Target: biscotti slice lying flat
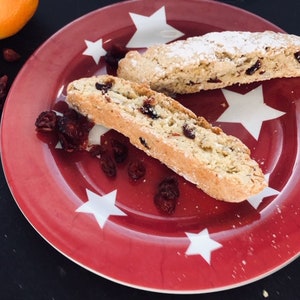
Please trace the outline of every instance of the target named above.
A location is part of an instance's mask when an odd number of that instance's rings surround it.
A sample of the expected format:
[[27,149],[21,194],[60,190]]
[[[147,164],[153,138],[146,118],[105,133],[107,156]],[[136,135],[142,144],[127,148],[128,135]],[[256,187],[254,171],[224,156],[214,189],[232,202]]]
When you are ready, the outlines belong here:
[[136,51],[129,51],[125,57],[119,63],[118,76],[125,79],[141,83],[147,83],[153,90],[172,93],[193,93],[202,90],[221,88],[235,84],[241,84],[283,77],[300,77],[300,37],[293,35],[268,31],[256,33],[235,31],[225,31],[208,33],[202,36],[176,41],[172,43],[153,46],[149,48],[142,54]]
[[211,126],[204,118],[198,117],[192,112],[173,99],[161,93],[155,92],[144,85],[134,83],[115,77],[107,75],[84,78],[71,82],[67,89],[67,102],[80,113],[87,116],[94,122],[116,130],[129,138],[131,143],[151,156],[159,160],[177,173],[196,185],[209,195],[217,199],[232,202],[239,202],[252,195],[259,193],[266,185],[263,174],[257,163],[249,157],[249,150],[239,139],[225,134],[220,128]]

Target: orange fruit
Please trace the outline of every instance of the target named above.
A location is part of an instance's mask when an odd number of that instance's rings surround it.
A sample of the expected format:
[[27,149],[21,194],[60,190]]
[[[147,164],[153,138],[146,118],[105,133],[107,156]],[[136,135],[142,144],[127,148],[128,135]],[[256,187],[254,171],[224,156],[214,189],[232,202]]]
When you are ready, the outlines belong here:
[[0,39],[2,39],[13,35],[20,31],[31,18],[34,14],[38,6],[39,0],[0,0]]

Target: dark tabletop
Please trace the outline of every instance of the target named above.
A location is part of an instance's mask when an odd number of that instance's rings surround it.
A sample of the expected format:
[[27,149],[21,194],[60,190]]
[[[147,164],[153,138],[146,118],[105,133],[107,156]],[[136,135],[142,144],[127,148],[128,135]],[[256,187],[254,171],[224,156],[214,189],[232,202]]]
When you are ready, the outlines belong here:
[[[209,300],[244,299],[283,299],[287,300],[300,299],[300,262],[299,258],[275,273],[265,278],[242,287],[216,293],[182,296],[178,295],[158,294],[126,287],[102,278],[82,268],[65,257],[47,243],[31,226],[18,208],[10,193],[1,168],[0,177],[0,293],[0,299],[47,299],[51,300],[66,299],[154,299],[183,299],[205,299]],[[21,59],[14,63],[6,63],[0,57],[0,77],[4,74],[9,75],[8,87],[10,86],[21,67],[35,50],[55,32],[71,21],[91,11],[119,1],[113,0],[42,0],[35,15],[22,31],[12,37],[0,41],[0,48],[13,48],[21,54]],[[270,21],[288,32],[300,35],[300,25],[299,21],[300,9],[300,0],[228,0],[221,1],[250,11]]]

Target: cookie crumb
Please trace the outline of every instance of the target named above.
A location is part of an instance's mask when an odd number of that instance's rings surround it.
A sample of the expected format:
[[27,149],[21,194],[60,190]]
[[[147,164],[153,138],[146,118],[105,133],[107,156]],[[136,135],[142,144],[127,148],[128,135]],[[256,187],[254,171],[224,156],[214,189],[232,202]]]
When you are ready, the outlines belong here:
[[264,289],[262,292],[262,294],[264,298],[268,298],[269,296],[268,292]]

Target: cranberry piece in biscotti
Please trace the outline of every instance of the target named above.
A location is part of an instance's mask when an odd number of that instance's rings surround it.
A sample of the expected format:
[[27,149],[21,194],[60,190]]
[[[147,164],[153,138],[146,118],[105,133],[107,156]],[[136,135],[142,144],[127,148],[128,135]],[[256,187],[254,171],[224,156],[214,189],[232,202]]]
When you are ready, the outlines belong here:
[[183,126],[183,133],[186,137],[191,139],[195,139],[195,127],[192,126],[186,123]]
[[300,51],[299,51],[295,53],[294,52],[294,56],[296,60],[300,63]]
[[251,67],[246,70],[246,74],[248,75],[252,75],[253,74],[258,70],[261,68],[261,61],[259,60],[257,60],[255,64]]
[[216,78],[211,78],[206,81],[209,83],[221,83],[222,81],[220,79]]
[[139,140],[142,145],[147,149],[151,149],[150,148],[146,141],[143,137],[139,137]]
[[152,97],[150,97],[145,100],[144,101],[142,107],[140,108],[140,112],[148,116],[153,119],[157,119],[160,117],[155,109],[155,104],[156,102],[154,98]]
[[112,82],[104,83],[106,84],[98,83],[98,81],[95,85],[95,88],[100,91],[103,93],[101,94],[104,94],[108,92],[108,90],[110,90],[112,86]]

